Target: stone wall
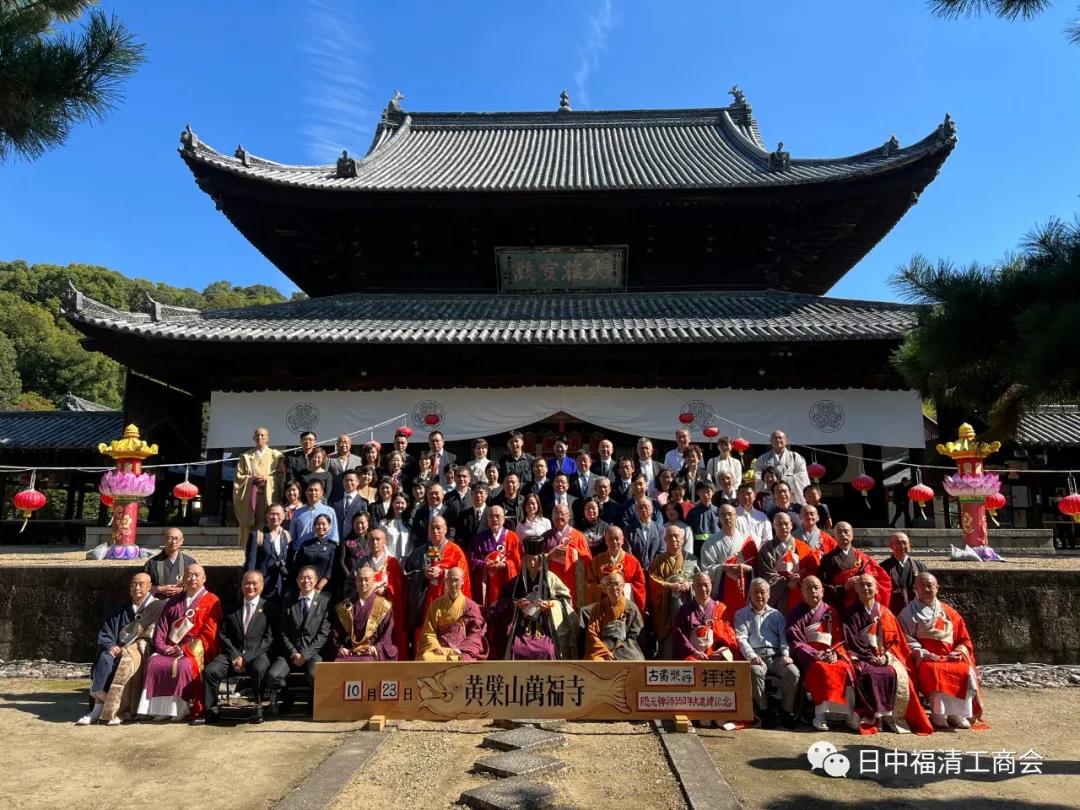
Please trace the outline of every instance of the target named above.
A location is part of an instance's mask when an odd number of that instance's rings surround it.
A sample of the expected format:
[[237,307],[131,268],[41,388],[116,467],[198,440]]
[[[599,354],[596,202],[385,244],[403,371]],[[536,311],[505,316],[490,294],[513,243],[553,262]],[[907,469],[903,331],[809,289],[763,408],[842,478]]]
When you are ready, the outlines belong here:
[[[1080,572],[1061,570],[1018,571],[985,567],[937,571],[944,598],[964,615],[974,639],[978,659],[983,663],[1016,662],[1080,663]],[[95,656],[95,640],[102,617],[110,606],[126,598],[126,582],[138,567],[104,563],[100,566],[0,567],[0,660],[47,658],[52,660],[91,661]],[[237,595],[238,571],[237,567],[207,566],[208,585],[228,606]]]

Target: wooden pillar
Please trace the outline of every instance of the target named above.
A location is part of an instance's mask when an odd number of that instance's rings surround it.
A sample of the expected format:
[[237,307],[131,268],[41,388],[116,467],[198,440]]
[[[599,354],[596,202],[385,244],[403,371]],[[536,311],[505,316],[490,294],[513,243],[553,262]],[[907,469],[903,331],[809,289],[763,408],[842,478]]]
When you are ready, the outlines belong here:
[[861,455],[868,460],[864,464],[865,472],[876,480],[877,485],[867,493],[870,509],[865,522],[866,526],[888,526],[888,506],[884,481],[882,458],[882,447],[878,445],[863,445]]
[[75,514],[75,482],[69,474],[69,479],[65,489],[65,502],[64,521],[70,521],[74,520]]
[[[222,525],[223,517],[223,487],[222,472],[223,465],[219,463],[207,464],[202,495],[202,521],[204,525]],[[224,458],[224,449],[208,449],[207,454],[207,461],[215,461]]]

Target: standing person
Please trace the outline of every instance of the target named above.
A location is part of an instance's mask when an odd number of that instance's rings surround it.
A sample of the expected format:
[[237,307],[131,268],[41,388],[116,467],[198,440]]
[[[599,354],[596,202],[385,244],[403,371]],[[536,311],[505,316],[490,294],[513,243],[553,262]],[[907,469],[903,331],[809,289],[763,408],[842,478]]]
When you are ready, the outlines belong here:
[[404,465],[404,458],[403,454],[396,450],[389,452],[386,458],[387,469],[385,478],[390,481],[395,494],[399,492],[408,493],[410,488],[411,480],[411,476],[406,473]]
[[351,528],[345,539],[337,544],[333,564],[330,590],[334,604],[350,599],[354,596],[356,572],[364,561],[369,557],[369,547],[370,515],[366,512],[357,512],[354,517]]
[[153,652],[147,663],[144,685],[136,713],[160,720],[182,720],[190,714],[194,718],[200,717],[203,710],[202,674],[205,661],[215,658],[218,648],[217,630],[223,615],[219,598],[205,589],[206,574],[201,564],[193,563],[185,572],[183,593],[171,598],[165,606],[156,624],[152,644]]
[[[406,489],[418,470],[418,466],[416,458],[408,452],[409,438],[409,434],[405,433],[405,428],[396,428],[394,436],[394,451],[400,454],[402,462],[401,472],[402,486]],[[388,466],[388,471],[394,478],[392,467]]]
[[447,506],[453,508],[459,513],[469,508],[471,504],[471,496],[470,485],[472,477],[468,466],[460,465],[452,473],[453,487],[446,492],[445,499]]
[[822,495],[820,487],[816,484],[812,484],[804,489],[804,493],[805,505],[813,506],[818,510],[820,528],[826,531],[831,531],[834,525],[829,508],[822,500]]
[[369,441],[364,444],[361,451],[361,455],[362,463],[359,467],[371,467],[373,474],[373,478],[381,476],[385,470],[383,463],[381,452],[381,444],[376,441]]
[[683,532],[684,538],[682,548],[697,558],[700,550],[695,548],[693,532],[690,526],[685,522],[683,513],[678,504],[669,501],[662,507],[663,525],[666,527],[676,526]]
[[326,468],[327,453],[323,447],[316,446],[307,457],[308,463],[308,471],[299,479],[306,492],[308,484],[314,481],[320,482],[322,486],[321,500],[325,504],[329,502],[329,496],[332,486],[332,476]]
[[617,526],[609,526],[605,536],[606,549],[593,557],[592,562],[587,570],[587,582],[586,601],[595,602],[601,598],[601,588],[604,577],[613,572],[619,573],[623,583],[639,612],[643,615],[647,604],[645,571],[638,560],[624,549],[624,535],[622,529]]
[[317,444],[316,434],[312,431],[304,431],[299,436],[300,448],[290,452],[284,456],[286,464],[286,481],[297,481],[303,491],[303,479],[309,469],[308,457]]
[[667,452],[664,458],[664,467],[677,472],[684,466],[684,460],[685,454],[691,443],[691,433],[689,429],[685,428],[679,428],[675,434],[675,438],[676,446]]
[[736,511],[739,524],[740,533],[752,536],[758,548],[772,539],[772,528],[771,523],[766,513],[757,509],[754,505],[755,497],[754,484],[744,483],[737,488],[738,506]]
[[598,476],[592,472],[592,458],[590,453],[583,449],[577,455],[577,471],[569,478],[569,491],[572,496],[580,501],[586,498],[592,497],[595,493],[595,483]]
[[652,519],[654,510],[652,503],[644,497],[636,502],[636,520],[627,526],[627,543],[631,552],[639,561],[646,570],[652,560],[662,552],[664,544],[663,539],[663,532],[659,524]]
[[717,488],[718,492],[722,490],[720,474],[725,472],[729,474],[734,485],[742,483],[743,470],[741,461],[731,456],[731,439],[727,436],[720,436],[716,442],[718,455],[708,461],[706,468],[707,475]]
[[487,440],[483,438],[478,438],[473,441],[472,446],[473,459],[467,464],[472,480],[476,482],[482,482],[486,480],[486,471],[487,467],[491,462],[488,458],[489,446]]
[[895,510],[894,515],[890,523],[890,528],[896,527],[898,521],[903,517],[903,528],[909,528],[911,524],[910,503],[908,496],[908,490],[910,486],[910,479],[905,475],[898,484],[894,485],[890,490],[891,501]]
[[360,483],[359,474],[355,469],[347,471],[343,476],[341,497],[336,500],[332,500],[329,505],[335,513],[337,526],[343,530],[352,526],[354,517],[360,513],[368,513],[370,506],[369,501],[362,496],[359,491]]
[[676,614],[691,597],[691,580],[698,567],[694,558],[683,556],[683,532],[676,526],[669,526],[663,531],[664,551],[652,559],[649,565],[649,577],[647,587],[649,602],[649,617],[661,660],[672,660],[674,641],[672,632]]
[[389,555],[396,559],[403,560],[408,553],[410,540],[409,525],[404,519],[405,513],[408,508],[408,502],[404,494],[396,493],[391,500],[391,509],[387,516],[380,522],[378,527],[386,533]]
[[617,460],[613,457],[614,449],[612,442],[606,439],[602,439],[597,446],[597,457],[594,472],[598,475],[614,480],[616,474]]
[[722,470],[717,474],[718,478],[717,488],[713,498],[713,505],[718,507],[724,504],[738,505],[738,496],[734,481],[730,473],[725,470]]
[[300,543],[290,562],[290,571],[298,571],[304,568],[311,568],[318,573],[316,588],[320,592],[329,586],[333,573],[337,544],[330,541],[329,535],[331,527],[330,519],[325,515],[319,515],[314,519],[312,536]]
[[152,594],[159,599],[167,599],[178,595],[184,591],[184,582],[187,570],[197,561],[181,550],[184,542],[183,531],[177,527],[168,527],[163,530],[161,551],[147,560],[142,570],[150,576]]
[[771,434],[770,441],[771,447],[769,451],[761,455],[754,463],[755,474],[758,491],[764,490],[763,471],[769,466],[776,472],[778,480],[787,484],[793,496],[800,506],[803,502],[805,487],[811,483],[807,470],[805,459],[798,453],[789,448],[786,432],[777,429]]
[[565,437],[561,436],[555,438],[553,445],[553,456],[547,464],[548,470],[548,478],[552,478],[560,472],[568,477],[575,475],[577,471],[576,463],[572,458],[567,455],[568,443]]
[[266,427],[257,427],[253,435],[254,447],[240,455],[236,468],[233,489],[234,510],[238,523],[238,542],[242,545],[246,543],[252,530],[265,524],[266,508],[278,498],[284,481],[285,467],[284,460],[280,452],[269,446],[270,433]]
[[324,514],[330,522],[328,536],[329,542],[336,543],[340,537],[336,514],[333,509],[325,504],[322,499],[323,491],[323,483],[318,480],[312,480],[305,489],[306,503],[295,511],[290,522],[289,531],[292,541],[292,549],[294,553],[301,543],[315,536],[314,523],[317,517]]
[[547,494],[546,500],[542,498],[542,507],[549,518],[553,508],[560,505],[566,506],[573,513],[576,509],[576,498],[569,494],[569,477],[563,473],[557,473],[552,480],[550,489]]
[[491,609],[506,583],[516,577],[520,569],[522,552],[521,543],[516,533],[506,527],[504,511],[499,505],[487,508],[486,528],[475,535],[467,550],[469,577],[476,600],[487,611]]
[[304,671],[309,688],[314,688],[316,664],[323,660],[323,653],[330,639],[331,627],[330,619],[331,605],[329,595],[316,591],[316,586],[319,576],[314,568],[308,566],[300,569],[297,576],[295,595],[284,604],[278,618],[276,633],[277,648],[281,652],[269,669],[267,682],[274,702],[278,693],[284,691],[283,711],[290,711],[293,701],[292,694],[286,688],[287,675],[292,671]]
[[521,432],[515,430],[510,433],[507,442],[508,453],[503,455],[499,462],[500,477],[504,482],[510,474],[516,475],[520,487],[532,483],[533,456],[523,451],[524,443],[524,437]]
[[265,528],[252,531],[248,539],[245,557],[244,572],[256,571],[264,578],[261,590],[265,597],[276,601],[280,599],[288,580],[288,561],[291,538],[289,532],[284,528],[285,514],[284,506],[274,503],[267,510]]
[[283,504],[285,511],[285,518],[286,524],[290,523],[296,511],[304,506],[304,502],[302,498],[302,491],[298,483],[291,481],[285,485],[284,490]]
[[525,496],[522,505],[522,518],[515,528],[521,538],[531,536],[541,536],[551,529],[551,522],[542,514],[540,497],[535,493],[531,493]]
[[586,498],[582,508],[582,515],[575,523],[576,528],[580,531],[587,541],[590,551],[594,555],[606,548],[603,538],[609,525],[600,517],[600,508],[596,498]]
[[326,467],[331,476],[331,488],[327,499],[331,502],[338,500],[342,497],[344,491],[343,480],[345,473],[361,466],[361,460],[359,456],[351,453],[352,445],[352,440],[347,434],[342,434],[336,440],[336,455],[327,461]]
[[524,499],[520,492],[520,480],[517,473],[511,472],[505,478],[501,491],[491,501],[492,506],[498,505],[504,510],[507,526],[517,533],[517,527],[524,517]]
[[684,465],[677,474],[677,479],[682,481],[688,493],[696,492],[696,488],[699,483],[707,482],[707,475],[701,447],[697,445],[691,445],[686,451]]
[[916,598],[915,583],[918,576],[928,570],[926,565],[910,556],[911,543],[907,534],[903,532],[895,532],[889,537],[892,554],[881,563],[882,569],[889,575],[891,586],[889,608],[898,617],[905,607]]
[[625,504],[627,500],[632,500],[632,483],[634,476],[634,465],[632,460],[626,457],[622,457],[618,461],[616,467],[616,476],[612,481],[611,498],[620,504]]
[[456,524],[459,512],[455,504],[447,504],[444,497],[444,489],[439,483],[433,482],[427,487],[426,502],[415,514],[410,529],[411,536],[418,538],[424,538],[428,536],[428,528],[431,522],[437,517],[443,518],[447,526],[453,528]]
[[658,474],[661,467],[661,463],[653,458],[654,447],[652,441],[647,437],[642,437],[638,439],[636,447],[636,457],[634,461],[635,474],[645,475],[648,485],[652,483]]
[[700,556],[702,544],[710,537],[720,530],[719,516],[717,510],[713,505],[713,485],[705,479],[696,484],[695,493],[698,502],[690,509],[685,522],[690,526],[694,539],[693,552],[695,556]]
[[432,471],[439,483],[446,487],[452,486],[451,474],[456,465],[456,456],[451,452],[445,450],[445,441],[442,432],[434,429],[429,435],[428,443],[432,461]]
[[393,637],[399,660],[410,660],[406,610],[408,595],[406,580],[401,563],[390,555],[387,546],[388,539],[385,531],[380,528],[374,528],[368,534],[369,554],[363,565],[370,567],[374,574],[374,587],[376,592],[391,603],[394,617]]
[[733,617],[738,610],[745,607],[749,583],[752,578],[758,548],[753,538],[742,530],[734,508],[729,503],[719,508],[721,530],[709,538],[702,546],[699,564],[702,569],[710,572],[714,587],[713,597],[725,604],[727,616]]
[[241,585],[242,601],[234,610],[224,616],[218,630],[219,654],[207,664],[203,677],[205,714],[192,722],[196,724],[219,722],[217,703],[220,683],[230,674],[250,675],[256,701],[249,721],[256,724],[263,722],[263,684],[270,666],[269,655],[273,641],[276,619],[272,603],[263,598],[263,577],[258,571],[248,571],[243,577]]
[[475,482],[470,489],[468,500],[464,502],[462,510],[458,515],[456,521],[455,541],[465,550],[469,549],[475,536],[487,527],[487,509],[488,491],[485,485]]
[[394,493],[393,483],[390,478],[383,476],[378,482],[376,486],[376,499],[368,504],[368,511],[371,516],[373,525],[377,525],[389,514],[391,507],[391,503]]
[[591,562],[592,554],[585,536],[570,525],[570,509],[564,504],[553,507],[551,519],[552,528],[542,536],[544,543],[544,550],[547,555],[546,567],[565,584],[572,598],[572,603],[575,610],[585,603],[586,571]]
[[802,562],[813,554],[807,545],[792,535],[792,522],[788,512],[779,512],[773,520],[773,538],[759,548],[754,563],[755,576],[770,585],[771,591],[769,603],[784,614],[789,614],[802,600],[800,586]]
[[858,599],[857,578],[864,573],[872,575],[877,582],[877,597],[884,607],[889,605],[891,594],[891,582],[889,576],[878,563],[853,545],[853,529],[849,523],[842,521],[835,525],[836,548],[821,557],[817,573],[824,586],[826,601],[839,610],[853,606]]
[[91,712],[77,720],[76,725],[89,725],[99,720],[109,725],[121,724],[120,714],[129,714],[133,708],[131,696],[136,698],[142,687],[142,664],[157,621],[165,603],[151,595],[151,582],[148,574],[141,572],[133,576],[129,584],[130,600],[110,612],[103,623],[97,638],[98,658],[92,669],[90,693],[94,705]]

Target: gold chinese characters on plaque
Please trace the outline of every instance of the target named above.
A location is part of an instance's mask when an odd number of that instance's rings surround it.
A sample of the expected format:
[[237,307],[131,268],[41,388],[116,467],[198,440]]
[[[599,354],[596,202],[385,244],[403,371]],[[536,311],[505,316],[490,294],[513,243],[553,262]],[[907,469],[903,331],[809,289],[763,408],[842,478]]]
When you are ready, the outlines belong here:
[[751,721],[753,714],[749,665],[745,662],[646,662],[500,661],[481,662],[319,663],[316,668],[314,719],[320,721],[350,721],[381,715],[389,719],[453,720],[458,719],[515,719],[640,720],[679,714],[728,721]]
[[627,250],[626,246],[597,246],[593,247],[544,247],[522,248],[500,247],[496,249],[499,272],[500,289],[505,292],[546,292],[584,290],[620,291],[625,289],[625,280]]

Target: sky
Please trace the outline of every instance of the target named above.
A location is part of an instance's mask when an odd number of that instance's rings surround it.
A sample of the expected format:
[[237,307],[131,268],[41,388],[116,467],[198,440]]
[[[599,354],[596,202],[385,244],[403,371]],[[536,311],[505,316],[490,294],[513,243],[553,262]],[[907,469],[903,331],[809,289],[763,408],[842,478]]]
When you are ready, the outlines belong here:
[[220,278],[239,285],[265,283],[291,293],[292,284],[236,231],[198,188],[176,151],[180,132],[189,121],[202,140],[229,154],[241,142],[250,153],[285,163],[332,163],[342,147],[363,154],[387,100],[400,89],[406,111],[555,110],[565,88],[575,109],[711,107],[729,104],[728,88],[737,83],[745,93],[768,145],[781,141],[794,158],[849,155],[880,145],[895,133],[904,146],[923,138],[949,113],[958,124],[959,144],[937,178],[895,229],[829,292],[838,297],[894,301],[888,277],[916,253],[961,263],[994,261],[1015,248],[1026,231],[1053,216],[1070,219],[1079,211],[1080,46],[1070,45],[1061,32],[1076,3],[1062,0],[1033,22],[1008,22],[987,18],[944,20],[932,16],[922,0],[773,0],[767,3],[691,0],[675,3],[616,0],[451,3],[423,2],[188,0],[183,3],[102,0],[146,44],[148,61],[128,83],[123,104],[102,123],[77,126],[67,143],[35,161],[0,164],[0,259],[105,265],[130,276],[200,289]]

